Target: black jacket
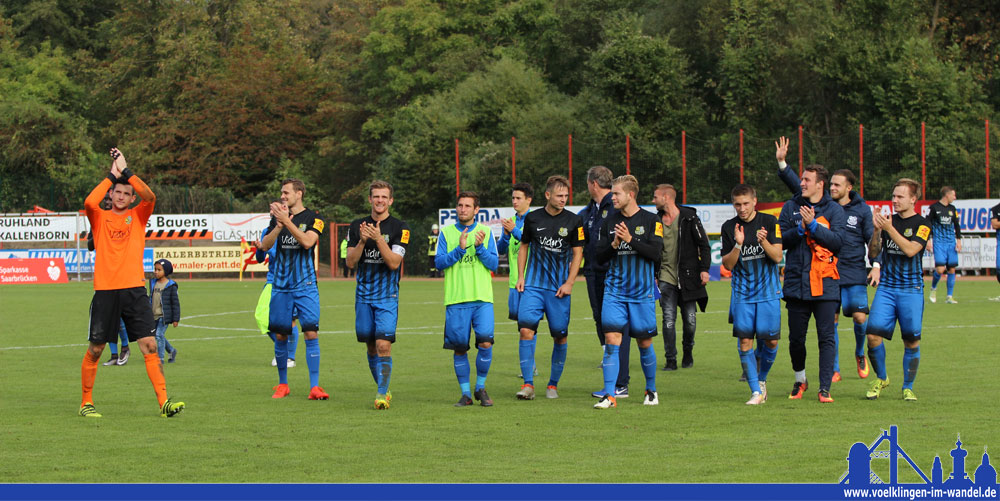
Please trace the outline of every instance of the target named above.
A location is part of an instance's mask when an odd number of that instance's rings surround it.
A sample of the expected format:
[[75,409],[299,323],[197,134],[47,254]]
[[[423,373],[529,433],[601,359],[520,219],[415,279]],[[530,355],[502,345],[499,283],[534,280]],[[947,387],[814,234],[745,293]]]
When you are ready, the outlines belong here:
[[[164,324],[169,324],[175,322],[179,322],[180,318],[180,306],[178,294],[178,286],[176,282],[169,278],[167,283],[161,294],[162,316]],[[148,293],[152,304],[152,297],[156,279],[154,278],[148,281],[149,286]]]
[[[707,289],[701,282],[700,273],[709,271],[711,264],[711,251],[706,233],[695,209],[691,207],[678,205],[679,212],[678,219],[678,285],[680,289],[680,302],[697,301],[702,312],[704,312],[708,301]],[[661,219],[665,212],[659,210],[658,215]]]

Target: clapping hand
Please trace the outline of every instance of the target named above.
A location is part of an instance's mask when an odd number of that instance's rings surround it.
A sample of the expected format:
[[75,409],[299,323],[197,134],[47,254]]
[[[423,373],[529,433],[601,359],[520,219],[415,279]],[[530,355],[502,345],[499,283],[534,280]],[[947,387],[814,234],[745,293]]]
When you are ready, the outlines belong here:
[[507,233],[511,233],[514,228],[515,228],[516,224],[513,218],[505,218],[501,219],[501,223],[503,230]]
[[803,229],[808,229],[809,225],[811,224],[815,217],[815,211],[811,206],[800,206],[800,214],[802,217],[802,225]]
[[486,233],[481,230],[476,233],[475,244],[475,246],[478,247],[482,245],[486,237]]
[[742,246],[745,239],[745,236],[743,226],[737,223],[734,228],[734,240],[736,244]]

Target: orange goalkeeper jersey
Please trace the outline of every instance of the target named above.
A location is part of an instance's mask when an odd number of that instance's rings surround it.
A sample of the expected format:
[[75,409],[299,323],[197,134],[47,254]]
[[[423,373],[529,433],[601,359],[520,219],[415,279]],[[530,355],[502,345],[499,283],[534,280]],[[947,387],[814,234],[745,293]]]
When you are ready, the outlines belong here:
[[142,201],[136,206],[121,214],[116,214],[110,210],[101,210],[100,204],[108,190],[112,187],[111,179],[105,179],[90,193],[85,202],[85,209],[94,236],[96,257],[95,261],[94,290],[110,290],[132,288],[145,286],[143,264],[146,224],[154,209],[155,198],[148,186],[134,175],[128,180],[138,196],[142,197]]

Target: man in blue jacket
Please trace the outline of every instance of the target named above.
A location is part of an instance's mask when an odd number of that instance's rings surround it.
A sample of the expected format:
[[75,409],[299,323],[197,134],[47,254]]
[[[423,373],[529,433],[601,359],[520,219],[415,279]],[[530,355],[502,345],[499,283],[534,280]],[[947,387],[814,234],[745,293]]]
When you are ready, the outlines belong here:
[[785,203],[779,217],[784,249],[787,249],[783,295],[788,313],[789,349],[796,381],[788,398],[800,400],[808,386],[805,370],[806,353],[805,340],[810,316],[815,317],[820,355],[820,383],[818,397],[821,402],[832,402],[829,391],[833,376],[835,349],[834,324],[840,299],[839,275],[836,256],[841,250],[846,218],[843,208],[831,198],[827,191],[829,176],[826,169],[819,165],[808,165],[804,170],[800,184],[801,193]]
[[[857,179],[851,170],[841,169],[832,174],[830,182],[830,195],[844,210],[846,221],[845,231],[842,235],[842,246],[838,256],[837,268],[840,275],[841,297],[841,309],[844,316],[854,318],[855,356],[857,371],[860,379],[868,378],[869,370],[864,354],[865,335],[869,310],[866,277],[867,272],[865,255],[874,231],[871,209],[863,198],[853,188],[857,183]],[[789,143],[787,138],[781,137],[777,145],[776,156],[779,166],[779,176],[794,194],[798,194],[800,190],[800,179],[794,171],[788,168],[785,159]],[[838,320],[834,318],[835,342],[834,374],[831,382],[840,382]]]

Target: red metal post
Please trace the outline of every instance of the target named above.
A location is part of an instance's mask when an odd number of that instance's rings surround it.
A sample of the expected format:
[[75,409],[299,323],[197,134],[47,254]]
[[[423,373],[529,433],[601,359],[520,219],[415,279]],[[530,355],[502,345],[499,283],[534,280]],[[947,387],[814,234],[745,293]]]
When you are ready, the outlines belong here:
[[798,161],[799,175],[801,179],[803,168],[803,152],[804,148],[803,139],[803,128],[800,124],[798,127]]
[[686,131],[682,130],[682,185],[682,203],[685,204],[687,203],[686,196]]
[[630,174],[630,136],[626,135],[626,175]]
[[926,147],[925,122],[921,122],[921,154],[922,176],[922,200],[926,200],[926,186],[927,182],[926,177]]
[[739,133],[739,172],[740,184],[744,184],[744,130],[740,128]]
[[459,142],[458,138],[455,138],[455,161],[456,183],[456,200],[460,192],[459,190],[460,182],[459,157]]
[[512,166],[512,185],[516,183],[516,151],[515,138],[513,135],[511,138],[511,144]]
[[569,204],[572,205],[573,197],[573,174],[572,176],[573,168],[572,139],[571,133],[568,137],[568,162],[569,184]]
[[990,136],[989,129],[989,120],[985,120],[985,157],[986,179],[986,198],[989,199],[990,197],[990,163],[989,140]]
[[862,197],[864,196],[864,178],[863,155],[864,148],[863,145],[863,124],[859,124],[859,178],[860,188],[859,192]]

